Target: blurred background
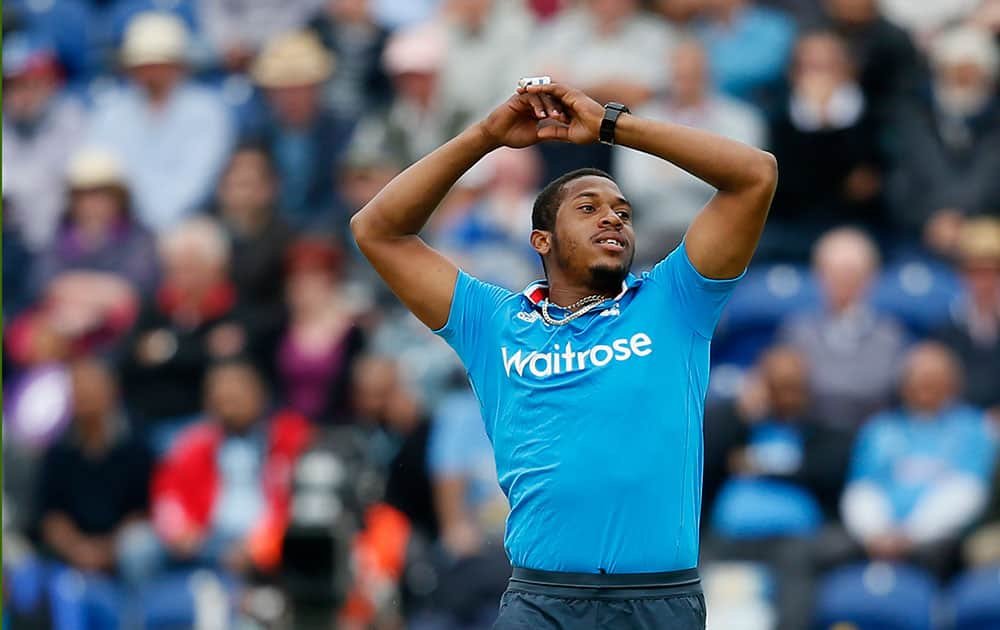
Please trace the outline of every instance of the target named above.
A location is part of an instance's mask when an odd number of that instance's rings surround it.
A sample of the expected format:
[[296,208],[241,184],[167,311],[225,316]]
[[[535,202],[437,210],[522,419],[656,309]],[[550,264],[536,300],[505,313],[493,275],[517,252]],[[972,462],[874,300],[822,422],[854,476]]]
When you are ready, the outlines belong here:
[[[547,74],[646,116],[698,126],[768,149],[778,157],[782,176],[763,241],[716,334],[705,432],[702,568],[712,628],[1000,629],[1000,476],[995,473],[1000,408],[1000,1],[979,0],[6,0],[3,14],[3,628],[76,630],[200,628],[473,630],[490,627],[510,569],[501,546],[506,508],[474,398],[454,354],[401,307],[358,255],[347,222],[391,177],[508,98],[519,76]],[[517,290],[542,273],[527,240],[531,203],[542,184],[573,167],[596,166],[612,172],[637,210],[638,272],[669,252],[713,189],[668,164],[622,148],[546,145],[493,153],[465,175],[427,226],[425,237],[477,277]]]

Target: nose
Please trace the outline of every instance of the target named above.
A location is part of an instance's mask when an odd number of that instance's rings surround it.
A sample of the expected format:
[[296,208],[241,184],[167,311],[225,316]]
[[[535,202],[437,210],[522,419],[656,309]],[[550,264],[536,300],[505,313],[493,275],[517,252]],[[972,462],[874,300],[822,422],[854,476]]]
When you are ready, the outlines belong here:
[[607,206],[602,216],[600,223],[603,226],[619,229],[623,226],[623,222],[615,210],[611,206]]

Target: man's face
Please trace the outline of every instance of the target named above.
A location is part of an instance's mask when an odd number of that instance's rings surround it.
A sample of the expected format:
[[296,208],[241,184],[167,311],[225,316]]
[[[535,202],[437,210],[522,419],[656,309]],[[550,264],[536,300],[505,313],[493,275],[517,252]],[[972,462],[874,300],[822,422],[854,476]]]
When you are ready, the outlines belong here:
[[776,351],[766,358],[762,367],[762,375],[767,388],[772,410],[775,415],[782,418],[794,418],[804,413],[808,407],[809,401],[807,366],[801,357],[792,351]]
[[103,422],[106,416],[113,411],[116,403],[116,388],[112,376],[106,368],[98,363],[85,361],[74,365],[71,371],[71,375],[74,416],[81,422],[89,426],[95,423]]
[[280,120],[286,125],[293,127],[301,127],[308,126],[318,114],[320,107],[319,84],[308,84],[304,85],[273,88],[267,92],[271,106]]
[[935,72],[935,89],[939,104],[947,113],[956,116],[972,116],[982,111],[990,101],[994,90],[994,82],[982,67],[973,62],[966,62],[941,66]]
[[4,80],[3,91],[3,108],[5,116],[16,122],[33,121],[41,114],[46,105],[57,89],[57,83],[54,77],[41,73],[28,73],[23,76]]
[[270,206],[274,201],[275,185],[266,158],[257,151],[243,151],[234,156],[219,185],[219,195],[223,212],[229,214],[242,215],[246,213],[255,213]]
[[184,75],[184,66],[177,63],[159,63],[155,64],[145,64],[132,67],[129,71],[131,78],[146,92],[155,96],[167,94],[180,82]]
[[613,290],[618,288],[630,269],[634,256],[634,236],[631,207],[615,183],[601,176],[584,176],[576,179],[564,185],[562,199],[556,217],[554,230],[546,239],[532,239],[542,246],[541,254],[545,257],[547,265],[556,265],[571,279],[597,289]]
[[902,400],[908,408],[917,413],[929,414],[936,413],[955,396],[958,387],[956,367],[946,351],[936,346],[929,345],[918,348],[911,352],[904,365],[904,376],[900,392]]
[[250,428],[262,413],[264,400],[261,382],[252,368],[246,365],[234,364],[215,368],[208,374],[206,386],[206,405],[210,414],[220,421],[229,432],[243,432]]
[[670,61],[672,66],[672,89],[677,98],[684,103],[690,103],[700,101],[709,85],[708,69],[706,55],[700,45],[693,43],[685,43],[677,48],[672,54]]

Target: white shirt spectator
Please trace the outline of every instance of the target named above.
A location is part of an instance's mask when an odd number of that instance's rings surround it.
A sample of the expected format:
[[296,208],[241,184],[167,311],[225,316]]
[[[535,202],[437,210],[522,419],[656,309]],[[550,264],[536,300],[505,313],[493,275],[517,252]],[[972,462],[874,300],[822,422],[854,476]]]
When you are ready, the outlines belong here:
[[206,38],[214,53],[220,56],[230,49],[240,47],[254,52],[275,35],[300,28],[320,10],[324,0],[200,0],[197,4],[199,11],[199,19]]
[[632,82],[646,86],[654,91],[665,86],[668,79],[661,64],[650,61],[664,59],[674,38],[673,30],[662,21],[640,12],[629,17],[613,32],[603,33],[594,14],[584,9],[565,11],[557,16],[551,25],[544,28],[536,39],[543,44],[536,50],[537,67],[544,71],[553,74],[555,79],[584,89],[605,82]]
[[157,231],[172,226],[191,213],[207,198],[232,145],[234,131],[229,112],[216,93],[203,87],[188,83],[177,86],[159,111],[151,109],[142,91],[129,87],[107,96],[107,100],[101,102],[93,117],[89,140],[94,144],[106,147],[118,155],[125,167],[130,188],[133,192],[137,217],[146,227]]

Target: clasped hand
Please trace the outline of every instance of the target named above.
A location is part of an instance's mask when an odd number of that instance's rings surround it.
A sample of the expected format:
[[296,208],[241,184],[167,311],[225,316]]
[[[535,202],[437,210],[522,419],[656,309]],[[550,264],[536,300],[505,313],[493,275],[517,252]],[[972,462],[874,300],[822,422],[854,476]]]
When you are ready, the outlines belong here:
[[494,145],[521,148],[530,146],[542,141],[554,140],[576,144],[591,144],[597,142],[604,110],[603,106],[579,90],[557,83],[543,85],[534,85],[518,89],[509,99],[498,107],[479,124],[483,133]]

